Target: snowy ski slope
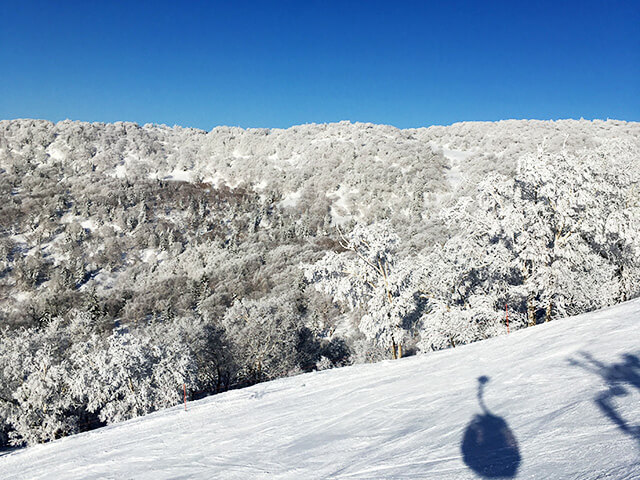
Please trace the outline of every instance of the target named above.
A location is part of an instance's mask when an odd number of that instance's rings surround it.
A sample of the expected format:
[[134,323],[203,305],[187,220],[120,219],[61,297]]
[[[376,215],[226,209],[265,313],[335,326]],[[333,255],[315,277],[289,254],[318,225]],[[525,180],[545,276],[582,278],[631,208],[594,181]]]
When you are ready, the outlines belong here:
[[[281,479],[419,479],[513,478],[526,479],[640,479],[640,301],[636,300],[612,308],[535,327],[482,342],[429,355],[313,373],[262,384],[190,403],[186,413],[181,406],[120,424],[0,456],[0,472],[4,479],[85,479],[112,478],[159,479],[168,478]],[[488,376],[479,399],[479,377]]]

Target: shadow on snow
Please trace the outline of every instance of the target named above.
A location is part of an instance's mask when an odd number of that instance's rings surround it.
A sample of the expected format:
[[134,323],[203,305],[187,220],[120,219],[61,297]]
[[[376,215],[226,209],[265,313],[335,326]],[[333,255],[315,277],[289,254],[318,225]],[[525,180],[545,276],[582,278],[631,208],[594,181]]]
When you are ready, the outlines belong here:
[[516,438],[504,419],[493,414],[488,410],[484,402],[483,395],[484,386],[490,379],[482,375],[478,380],[478,399],[483,413],[475,416],[467,427],[461,445],[464,463],[473,471],[484,478],[511,478],[515,477],[521,461],[518,444]]
[[597,360],[590,354],[581,351],[582,359],[569,359],[570,364],[581,367],[590,372],[600,375],[606,383],[606,390],[595,396],[594,401],[605,416],[623,432],[635,439],[640,448],[640,425],[632,425],[623,417],[616,407],[614,401],[615,397],[623,397],[629,395],[628,387],[632,387],[640,391],[640,360],[637,356],[630,354],[622,354],[623,361],[608,365]]

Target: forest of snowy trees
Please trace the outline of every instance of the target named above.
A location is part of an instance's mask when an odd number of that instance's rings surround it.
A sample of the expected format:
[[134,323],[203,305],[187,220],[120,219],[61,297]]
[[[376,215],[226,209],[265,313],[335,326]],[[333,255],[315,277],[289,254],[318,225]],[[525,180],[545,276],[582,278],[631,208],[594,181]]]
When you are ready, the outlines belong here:
[[506,334],[505,308],[508,304],[511,330],[614,304],[640,295],[640,124],[614,121],[510,121],[403,130],[370,124],[307,125],[278,130],[220,127],[209,132],[167,126],[14,120],[0,123],[0,446],[33,444],[134,417],[181,402],[185,383],[189,399],[301,372],[428,352]]

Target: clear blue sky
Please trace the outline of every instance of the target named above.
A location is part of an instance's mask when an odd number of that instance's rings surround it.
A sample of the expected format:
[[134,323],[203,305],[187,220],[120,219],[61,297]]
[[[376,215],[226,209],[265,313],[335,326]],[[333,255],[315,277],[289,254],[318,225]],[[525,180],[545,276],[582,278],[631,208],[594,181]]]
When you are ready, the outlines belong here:
[[239,125],[245,127],[284,127],[302,123],[347,120],[391,124],[402,128],[467,120],[494,120],[510,118],[612,118],[640,121],[640,1],[468,1],[255,1],[194,2],[182,1],[0,1],[0,119],[24,117],[111,122],[121,120],[184,125],[207,129],[217,125]]

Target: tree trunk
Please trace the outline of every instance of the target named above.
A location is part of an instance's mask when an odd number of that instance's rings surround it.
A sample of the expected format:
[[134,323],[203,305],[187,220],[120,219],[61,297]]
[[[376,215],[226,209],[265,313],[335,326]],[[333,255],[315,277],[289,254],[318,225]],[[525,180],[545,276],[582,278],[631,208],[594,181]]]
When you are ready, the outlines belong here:
[[546,309],[545,316],[545,323],[551,320],[552,308],[552,301],[549,301],[548,305]]
[[619,297],[619,302],[623,302],[629,300],[628,290],[627,289],[624,280],[624,266],[622,265],[621,264],[617,270],[616,275],[618,277],[619,281],[620,289],[621,289]]
[[392,357],[393,359],[397,359],[396,345],[395,340],[392,340],[391,349],[392,353]]
[[402,358],[403,351],[402,347],[402,343],[399,343],[398,346],[398,359]]
[[536,325],[535,310],[533,295],[529,295],[527,299],[527,311],[528,325],[529,327],[534,326]]
[[216,373],[217,375],[215,389],[215,393],[219,393],[221,391],[222,387],[222,374],[220,370],[220,366],[216,364]]
[[256,381],[258,381],[258,382],[262,380],[262,367],[261,360],[258,360],[257,363],[257,374]]

